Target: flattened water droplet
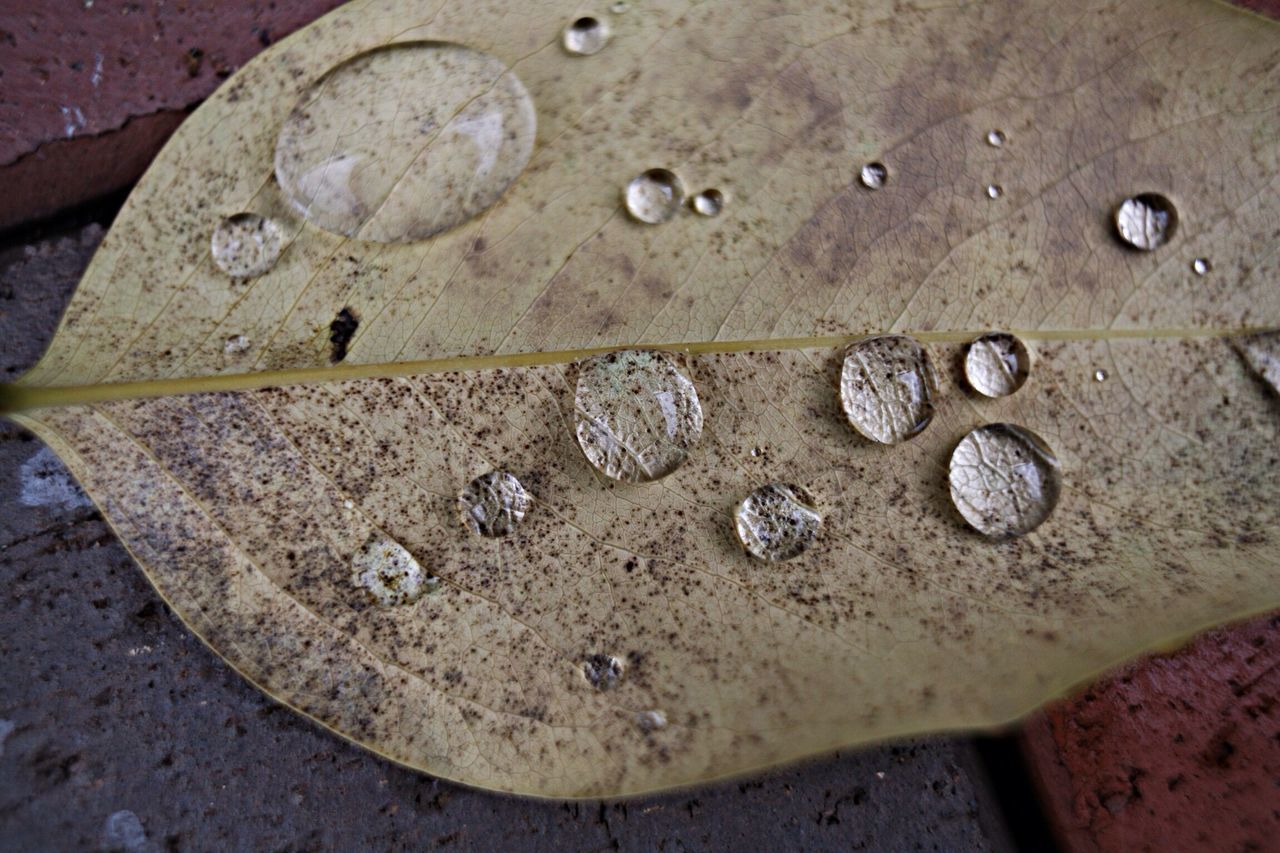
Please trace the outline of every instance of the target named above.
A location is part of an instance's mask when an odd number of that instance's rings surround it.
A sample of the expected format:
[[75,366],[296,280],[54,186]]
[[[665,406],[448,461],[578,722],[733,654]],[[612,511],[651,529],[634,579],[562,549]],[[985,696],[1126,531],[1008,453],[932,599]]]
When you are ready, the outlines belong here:
[[625,350],[589,358],[580,363],[575,396],[576,437],[587,460],[606,476],[626,482],[647,482],[666,476],[683,463],[702,435],[702,411],[695,387],[663,353],[643,350]]
[[609,38],[608,27],[601,21],[592,17],[582,17],[575,20],[565,27],[562,36],[562,43],[565,50],[571,54],[578,55],[592,55],[602,50]]
[[623,662],[618,658],[609,655],[599,654],[593,654],[583,663],[582,668],[583,675],[591,686],[600,691],[605,691],[613,689],[621,682],[624,672]]
[[1205,257],[1198,257],[1193,260],[1191,266],[1194,273],[1199,276],[1207,274],[1212,268],[1211,261]]
[[1003,188],[997,184],[992,184],[987,187],[986,192],[989,198],[994,199],[1000,198],[1003,194]]
[[990,146],[999,148],[1003,146],[1006,138],[1004,132],[998,129],[991,129],[986,136],[986,141]]
[[610,12],[616,15],[625,14],[630,8],[629,3],[625,2],[625,0],[620,0],[614,3],[610,6]]
[[735,512],[735,524],[738,537],[745,549],[752,555],[762,560],[773,561],[789,560],[800,555],[814,544],[822,527],[822,516],[815,507],[815,500],[802,488],[791,484],[771,483],[755,490],[740,503]]
[[1030,355],[1024,343],[1015,335],[999,332],[991,332],[976,339],[968,345],[965,362],[966,381],[978,392],[989,397],[1004,397],[1017,391],[1026,381],[1030,368]]
[[1094,374],[1095,381],[1099,382],[1103,382],[1108,378],[1108,374],[1106,370],[1102,369],[1097,369]]
[[1178,220],[1176,209],[1169,199],[1157,193],[1142,193],[1127,199],[1116,209],[1115,222],[1117,233],[1126,244],[1138,250],[1151,251],[1167,243],[1176,231]]
[[1044,441],[1031,431],[1011,424],[1000,423],[986,425],[973,430],[960,441],[951,455],[949,477],[952,500],[966,521],[978,531],[990,537],[1001,538],[1024,535],[1037,527],[1047,519],[1058,501],[1061,485],[1061,477],[1057,459]]
[[514,475],[500,471],[491,471],[472,480],[459,494],[459,504],[464,523],[475,533],[489,537],[501,537],[509,534],[522,522],[531,504],[531,497]]
[[641,732],[648,734],[663,729],[667,726],[668,722],[666,715],[662,711],[656,710],[647,710],[636,715],[636,723]]
[[625,191],[625,199],[626,207],[630,215],[637,220],[649,224],[658,224],[671,220],[683,202],[685,193],[682,183],[674,173],[666,169],[656,168],[648,170],[629,181]]
[[724,205],[724,195],[717,189],[712,188],[703,191],[694,196],[692,200],[692,206],[695,211],[703,216],[712,217],[719,215]]
[[251,345],[250,339],[241,333],[237,335],[229,336],[224,343],[224,353],[227,355],[238,355],[248,350]]
[[459,45],[435,42],[412,42],[371,50],[337,66],[306,91],[280,130],[275,155],[276,176],[286,196],[305,217],[328,231],[380,243],[419,240],[458,225],[491,206],[523,170],[533,149],[536,126],[534,104],[517,76],[494,56]]
[[1268,384],[1274,393],[1280,394],[1280,330],[1272,330],[1235,339],[1233,344],[1251,369]]
[[224,273],[235,278],[249,278],[263,275],[275,265],[283,248],[283,230],[276,221],[256,214],[247,212],[233,215],[223,219],[214,230],[211,239],[211,252],[214,262]]
[[440,585],[439,579],[426,573],[415,558],[399,543],[388,537],[375,535],[371,537],[355,555],[352,562],[352,582],[368,591],[369,595],[380,605],[389,606],[413,603],[426,594],[436,591]]
[[851,424],[864,436],[879,443],[894,444],[918,434],[929,424],[934,412],[933,398],[938,388],[936,373],[927,351],[918,341],[906,335],[883,335],[865,338],[850,345],[846,352],[841,376],[840,395],[843,408]]
[[887,169],[882,163],[876,162],[872,162],[863,166],[860,173],[860,181],[865,188],[872,190],[877,190],[884,186],[887,181]]

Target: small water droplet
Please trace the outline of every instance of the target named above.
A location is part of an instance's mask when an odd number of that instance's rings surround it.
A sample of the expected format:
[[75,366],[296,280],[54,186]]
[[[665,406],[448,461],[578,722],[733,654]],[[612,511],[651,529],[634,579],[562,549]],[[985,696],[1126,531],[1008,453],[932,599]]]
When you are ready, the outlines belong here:
[[237,355],[245,352],[251,347],[251,342],[249,338],[242,334],[237,334],[227,338],[224,343],[224,353],[227,355]]
[[1272,392],[1280,395],[1280,329],[1245,336],[1234,340],[1233,344],[1250,368],[1271,387]]
[[841,376],[840,395],[844,411],[852,425],[864,436],[879,443],[894,444],[920,433],[931,421],[934,411],[933,398],[938,389],[937,376],[927,351],[916,339],[903,335],[883,335],[865,338],[850,345],[845,354]]
[[1106,370],[1102,369],[1097,369],[1094,374],[1095,381],[1099,382],[1103,382],[1108,378],[1108,374]]
[[999,199],[1003,194],[1003,188],[997,184],[989,184],[986,190],[988,197],[992,199]]
[[250,278],[263,275],[275,265],[281,253],[283,245],[283,231],[276,221],[256,214],[247,212],[233,215],[223,219],[214,230],[211,239],[211,252],[214,262],[224,273],[235,278]]
[[626,482],[647,482],[666,476],[682,464],[701,436],[703,412],[694,386],[663,353],[643,350],[625,350],[592,357],[579,364],[575,401],[576,437],[588,462],[608,477]]
[[637,220],[649,224],[658,224],[671,220],[683,202],[685,193],[682,183],[674,173],[666,169],[654,168],[646,171],[631,180],[625,189],[625,199],[626,207],[630,215]]
[[400,605],[413,603],[426,594],[436,591],[440,585],[439,579],[426,573],[415,558],[399,543],[389,537],[373,535],[352,558],[352,583],[365,589],[376,602],[384,606]]
[[1199,276],[1207,274],[1212,268],[1211,261],[1205,257],[1198,257],[1193,260],[1191,266],[1194,273]]
[[888,178],[887,169],[882,163],[876,162],[872,162],[863,166],[860,173],[860,181],[865,188],[872,190],[877,190],[883,187]]
[[608,41],[609,35],[608,29],[602,21],[592,17],[581,17],[571,22],[564,30],[562,36],[562,43],[565,50],[574,55],[591,55],[600,51]]
[[1044,441],[1031,431],[1011,424],[988,424],[974,429],[959,442],[951,456],[949,474],[951,496],[956,507],[970,525],[988,537],[1001,538],[1024,535],[1037,527],[1047,519],[1058,501],[1061,485],[1061,477],[1057,459]]
[[593,654],[582,664],[582,673],[591,686],[600,691],[610,690],[619,685],[624,674],[624,665],[620,659],[609,655],[599,654]]
[[1006,139],[1004,132],[998,129],[991,129],[986,135],[986,140],[989,145],[997,148],[1002,147]]
[[719,215],[724,205],[724,195],[717,189],[712,188],[699,193],[693,197],[691,203],[694,210],[703,216],[712,217]]
[[624,0],[620,0],[612,4],[609,8],[611,13],[618,15],[624,14],[629,11],[630,7],[628,3]]
[[344,499],[343,504],[344,508],[348,510],[354,509],[355,505],[351,499]]
[[656,710],[647,710],[636,715],[636,723],[641,732],[648,734],[663,729],[667,726],[668,722],[666,715],[662,711]]
[[771,483],[755,490],[740,503],[735,512],[735,525],[738,536],[746,551],[760,559],[770,561],[788,560],[800,555],[815,543],[822,525],[822,516],[814,506],[816,502],[805,490],[797,486],[783,483]]
[[295,208],[322,229],[363,240],[401,242],[423,239],[464,222],[494,204],[525,167],[533,149],[536,126],[534,103],[515,73],[494,56],[459,45],[439,42],[408,42],[371,50],[337,65],[304,93],[278,133],[274,167],[280,186]]
[[491,471],[472,480],[460,493],[458,500],[464,522],[474,533],[488,537],[501,537],[509,534],[522,522],[531,504],[531,497],[514,475],[500,471]]
[[1138,250],[1151,251],[1167,243],[1176,231],[1178,220],[1176,209],[1169,199],[1157,193],[1142,193],[1126,199],[1115,211],[1115,226],[1118,234],[1127,245]]
[[753,447],[749,454],[753,457],[760,457],[763,453],[763,449],[760,447]]
[[978,392],[989,397],[1002,397],[1013,393],[1022,387],[1029,374],[1030,366],[1030,354],[1025,345],[1017,336],[1008,333],[992,332],[979,337],[969,344],[965,360],[965,370],[967,381]]

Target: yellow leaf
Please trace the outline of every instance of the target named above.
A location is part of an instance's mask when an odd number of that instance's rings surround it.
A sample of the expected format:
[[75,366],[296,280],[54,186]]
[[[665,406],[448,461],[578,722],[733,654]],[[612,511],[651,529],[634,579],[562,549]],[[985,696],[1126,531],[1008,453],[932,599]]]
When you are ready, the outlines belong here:
[[[176,613],[243,674],[279,699],[390,758],[468,784],[544,796],[619,795],[709,779],[876,738],[1007,722],[1112,663],[1210,624],[1280,605],[1280,405],[1273,391],[1276,337],[1233,338],[1280,325],[1277,270],[1280,42],[1273,24],[1214,2],[1147,0],[1089,8],[1046,0],[934,6],[754,1],[634,3],[624,14],[569,3],[354,2],[263,53],[191,116],[132,195],[83,279],[48,354],[0,403],[62,456]],[[698,395],[674,407],[682,439],[613,482],[590,465],[578,442],[604,441],[574,404],[575,361],[614,347],[669,350],[648,393]],[[972,428],[1010,422],[1042,438],[1060,465],[1061,497],[1045,521],[1025,536],[991,540],[970,528],[950,498],[950,454]],[[900,444],[875,444],[849,424],[840,396],[843,347],[866,333],[913,334],[938,366],[931,420]],[[1031,372],[1016,393],[990,400],[964,384],[964,343],[992,327],[1016,332],[1031,350]],[[748,522],[781,506],[794,521],[785,548],[744,550],[734,531],[738,504],[770,482],[742,511]],[[1120,205],[1148,192],[1174,207],[1162,232],[1151,208]],[[661,435],[642,407],[626,415],[635,435]]]

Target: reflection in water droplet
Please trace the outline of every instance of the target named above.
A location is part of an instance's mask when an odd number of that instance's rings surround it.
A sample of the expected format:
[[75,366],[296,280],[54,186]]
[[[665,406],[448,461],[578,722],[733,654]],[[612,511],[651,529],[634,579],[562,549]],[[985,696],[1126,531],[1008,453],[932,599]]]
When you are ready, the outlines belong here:
[[1103,369],[1097,369],[1094,374],[1094,378],[1096,382],[1101,382],[1105,381],[1108,377],[1108,373]]
[[281,254],[283,243],[282,229],[276,221],[253,213],[238,213],[222,220],[215,229],[211,238],[211,254],[217,266],[226,274],[236,278],[249,278],[263,275],[273,267]]
[[987,133],[986,138],[987,143],[993,147],[1002,147],[1006,138],[1004,132],[998,129],[992,129]]
[[1117,232],[1124,242],[1135,249],[1151,251],[1167,243],[1172,237],[1176,229],[1178,220],[1176,210],[1172,202],[1164,196],[1156,193],[1143,193],[1127,199],[1116,209],[1115,224]]
[[281,129],[275,153],[275,174],[286,196],[304,216],[326,230],[364,240],[395,242],[418,240],[456,226],[491,206],[524,169],[534,145],[536,118],[532,100],[516,75],[495,57],[460,45],[415,41],[366,52],[336,67],[305,92]]
[[1233,340],[1233,344],[1251,369],[1268,384],[1274,393],[1280,394],[1280,329],[1245,336]]
[[376,602],[384,606],[399,605],[413,603],[426,594],[436,591],[440,585],[439,579],[426,574],[416,559],[399,543],[389,537],[373,535],[354,556],[352,564],[352,581],[358,586],[363,587]]
[[762,560],[777,561],[792,559],[810,548],[816,540],[822,525],[822,516],[814,507],[815,501],[804,489],[790,484],[772,483],[755,490],[740,503],[735,513],[735,523],[738,536],[745,549],[754,556]]
[[606,44],[609,36],[608,29],[602,21],[591,17],[582,17],[575,20],[565,27],[562,36],[562,43],[565,50],[571,54],[578,55],[591,55],[600,51]]
[[575,397],[576,436],[579,444],[588,461],[606,476],[626,482],[647,482],[666,476],[683,463],[702,435],[702,411],[694,384],[680,372],[665,354],[653,351],[629,350],[607,353],[580,362]]
[[228,337],[224,343],[224,353],[228,355],[238,355],[248,350],[251,344],[250,339],[241,334]]
[[1193,271],[1196,275],[1205,275],[1212,269],[1212,265],[1209,259],[1204,257],[1199,257],[1194,259],[1191,266]]
[[475,533],[488,537],[500,537],[511,533],[523,520],[531,504],[531,498],[518,479],[508,472],[491,471],[472,480],[460,493],[458,500],[464,523]]
[[987,187],[986,192],[989,198],[993,199],[997,199],[1001,197],[1003,193],[1003,190],[1001,186],[996,184],[992,184]]
[[887,181],[887,169],[882,163],[876,162],[866,164],[861,170],[860,177],[861,184],[868,189],[877,190],[881,188]]
[[1058,501],[1061,485],[1061,477],[1057,459],[1042,439],[1030,431],[1011,424],[989,424],[973,430],[960,441],[951,456],[949,476],[952,500],[967,522],[981,533],[994,538],[1018,536],[1028,533],[1046,520]]
[[980,337],[968,345],[965,362],[965,371],[968,382],[978,392],[989,397],[1002,397],[1014,393],[1024,384],[1030,370],[1030,355],[1024,343],[1017,337],[1009,333],[991,332]]
[[618,686],[622,679],[624,672],[624,667],[621,660],[613,656],[601,654],[593,654],[582,664],[582,673],[591,686],[600,691],[610,690]]
[[840,383],[840,397],[845,412],[852,425],[865,437],[884,444],[894,444],[918,434],[929,424],[934,412],[933,396],[937,391],[937,377],[929,354],[917,340],[903,335],[884,335],[865,338],[850,345],[845,354]]
[[716,216],[722,211],[724,203],[724,196],[718,189],[706,189],[692,198],[692,207],[696,212],[704,216],[712,217]]
[[629,214],[638,221],[650,224],[664,223],[672,218],[683,202],[685,193],[682,183],[674,173],[666,169],[656,168],[646,171],[629,182],[625,191],[625,203]]
[[656,710],[647,710],[636,715],[636,723],[639,729],[645,734],[660,730],[666,727],[668,723],[666,715],[662,711]]

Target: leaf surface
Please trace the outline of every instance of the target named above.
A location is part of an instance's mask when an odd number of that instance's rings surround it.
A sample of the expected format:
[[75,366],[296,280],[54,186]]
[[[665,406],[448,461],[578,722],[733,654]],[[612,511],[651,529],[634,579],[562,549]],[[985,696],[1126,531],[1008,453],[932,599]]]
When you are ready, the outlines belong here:
[[[64,458],[165,598],[210,645],[270,694],[390,758],[474,785],[546,796],[618,795],[710,779],[874,738],[1007,722],[1113,662],[1211,624],[1280,604],[1280,402],[1266,379],[1275,339],[1256,337],[1240,358],[1231,336],[1278,325],[1280,44],[1274,24],[1211,2],[906,4],[773,2],[635,3],[624,15],[562,3],[354,2],[271,48],[234,77],[185,123],[129,200],[86,274],[43,361],[0,399]],[[537,138],[528,165],[497,202],[464,224],[415,243],[365,243],[306,224],[272,179],[276,137],[300,97],[343,60],[391,42],[457,42],[493,55],[516,72],[537,109]],[[686,463],[656,484],[606,482],[584,459],[573,438],[573,359],[604,348],[640,345],[676,351],[703,404],[704,435]],[[1062,498],[1047,523],[1023,538],[992,542],[968,528],[949,500],[946,464],[965,432],[988,422],[1015,422],[1044,437],[1062,462]],[[847,424],[837,396],[842,343],[877,331],[908,331],[927,343],[941,372],[937,414],[924,433],[899,446],[870,445]],[[788,563],[753,561],[734,538],[732,508],[752,489],[774,480],[801,484],[824,513],[819,544]],[[1035,351],[1030,379],[1014,396],[990,401],[964,388],[962,342],[991,327],[1018,331]],[[270,273],[247,281],[229,279],[210,259],[209,238],[220,219],[247,210],[282,223],[286,247]],[[352,565],[369,541],[397,541],[441,586],[409,605],[378,607],[352,580]],[[534,497],[526,521],[506,539],[476,537],[458,516],[459,489],[494,468],[514,473]],[[719,217],[683,213],[654,227],[627,218],[621,189],[648,168],[671,168],[693,192],[715,186],[727,199]],[[1117,241],[1110,216],[1124,197],[1151,190],[1174,200],[1180,224],[1168,245],[1140,254]],[[613,32],[601,53],[579,58],[560,49],[560,28],[589,11]],[[418,100],[413,78],[371,84],[368,98],[408,111]],[[625,664],[615,689],[596,690],[583,668],[603,654]],[[857,175],[872,160],[888,167],[885,187],[869,192]],[[357,327],[334,365],[334,321]]]

